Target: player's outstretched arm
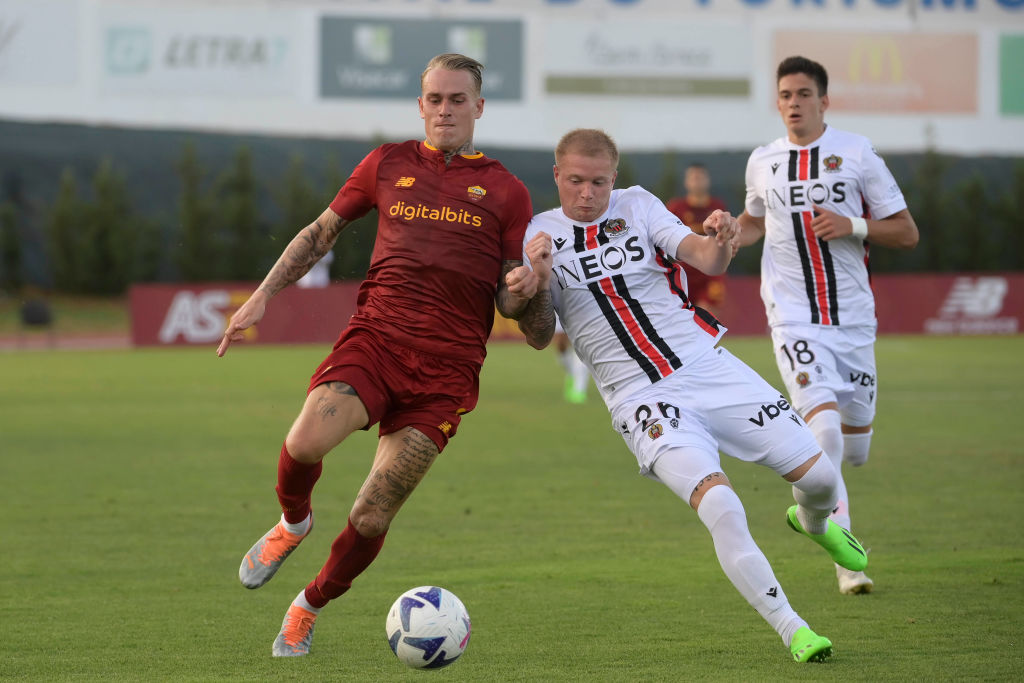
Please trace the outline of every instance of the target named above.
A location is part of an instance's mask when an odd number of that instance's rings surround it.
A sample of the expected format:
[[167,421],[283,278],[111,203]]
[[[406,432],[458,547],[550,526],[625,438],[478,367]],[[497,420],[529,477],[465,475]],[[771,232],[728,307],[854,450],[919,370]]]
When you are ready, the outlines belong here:
[[349,222],[328,208],[311,224],[302,229],[291,241],[256,291],[249,298],[234,314],[229,321],[217,351],[217,356],[223,356],[231,343],[243,341],[244,331],[260,321],[265,313],[266,306],[270,299],[280,291],[306,274],[333,246],[342,230]]
[[766,231],[765,222],[765,217],[755,217],[745,211],[736,219],[739,228],[738,235],[738,246],[743,247],[753,245],[764,236]]
[[675,257],[709,275],[719,275],[725,272],[733,254],[733,243],[739,232],[738,221],[726,211],[716,210],[703,222],[704,235],[689,234],[679,243]]

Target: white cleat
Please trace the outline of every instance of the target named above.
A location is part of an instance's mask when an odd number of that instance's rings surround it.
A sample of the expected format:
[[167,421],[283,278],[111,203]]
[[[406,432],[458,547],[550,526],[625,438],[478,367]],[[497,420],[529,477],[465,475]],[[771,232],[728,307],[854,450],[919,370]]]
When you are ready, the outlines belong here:
[[850,595],[871,593],[873,589],[873,580],[868,577],[863,571],[851,571],[836,564],[836,570],[838,582],[839,590],[841,594]]

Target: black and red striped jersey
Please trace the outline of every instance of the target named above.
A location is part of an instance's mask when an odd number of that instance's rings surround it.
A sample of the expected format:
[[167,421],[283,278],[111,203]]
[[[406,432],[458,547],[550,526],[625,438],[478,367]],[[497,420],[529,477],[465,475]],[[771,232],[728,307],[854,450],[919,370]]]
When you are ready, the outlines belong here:
[[656,197],[639,186],[612,191],[607,211],[598,220],[585,225],[570,219],[558,208],[536,215],[528,226],[525,241],[542,231],[552,236],[553,266],[551,289],[555,310],[577,353],[589,368],[607,405],[611,408],[639,390],[680,369],[693,358],[711,348],[726,330],[711,314],[692,305],[686,295],[686,279],[680,264],[672,258],[683,238],[693,233]]
[[890,171],[866,137],[828,127],[816,141],[801,147],[783,137],[753,151],[746,166],[746,212],[752,216],[765,218],[766,233],[761,262],[761,292],[769,324],[875,325],[874,299],[869,280],[867,242],[852,236],[826,242],[816,238],[810,228],[815,205],[849,217],[885,218],[907,207],[905,199]]

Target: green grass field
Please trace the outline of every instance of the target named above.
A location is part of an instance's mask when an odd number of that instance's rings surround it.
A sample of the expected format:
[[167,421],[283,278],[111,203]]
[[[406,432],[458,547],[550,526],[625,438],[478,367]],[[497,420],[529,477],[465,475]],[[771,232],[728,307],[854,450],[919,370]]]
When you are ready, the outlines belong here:
[[[304,396],[305,382],[326,348],[234,348],[221,360],[209,349],[0,353],[0,482],[5,492],[0,580],[0,678],[44,680],[386,680],[521,681],[1020,680],[1024,675],[1024,493],[1024,337],[1004,338],[885,338],[879,342],[880,408],[871,463],[846,475],[853,497],[854,530],[869,548],[876,592],[863,597],[838,595],[831,563],[820,549],[787,529],[782,519],[791,499],[789,488],[768,470],[726,459],[723,463],[747,509],[751,528],[798,612],[837,645],[834,659],[822,665],[796,665],[775,634],[732,588],[717,564],[709,537],[694,513],[664,487],[643,478],[596,397],[582,407],[561,402],[561,372],[553,352],[495,344],[483,372],[481,401],[395,522],[379,559],[319,620],[312,655],[301,660],[272,660],[269,649],[288,603],[318,570],[369,466],[376,438],[358,433],[329,456],[314,498],[318,527],[270,584],[255,592],[242,589],[235,574],[242,554],[279,516],[273,489],[279,445]],[[385,613],[398,593],[422,583],[443,585],[462,597],[473,619],[473,638],[463,659],[439,673],[408,671],[393,658],[384,636]],[[725,344],[778,386],[767,339],[734,339]]]

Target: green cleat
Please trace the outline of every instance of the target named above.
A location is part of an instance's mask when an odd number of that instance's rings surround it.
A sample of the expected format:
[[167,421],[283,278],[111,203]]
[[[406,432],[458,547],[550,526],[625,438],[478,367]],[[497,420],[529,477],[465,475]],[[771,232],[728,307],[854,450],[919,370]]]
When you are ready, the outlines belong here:
[[832,656],[832,644],[829,639],[815,634],[809,627],[801,627],[794,635],[790,647],[793,658],[798,663],[821,662]]
[[836,564],[853,571],[863,571],[867,565],[867,553],[854,536],[848,531],[831,520],[827,520],[827,531],[823,534],[812,534],[804,530],[797,518],[797,506],[793,505],[787,511],[787,523],[793,530],[806,536],[824,548]]
[[587,399],[586,391],[583,391],[576,389],[572,377],[567,376],[565,379],[564,392],[564,397],[567,402],[573,404],[582,404],[586,403]]

